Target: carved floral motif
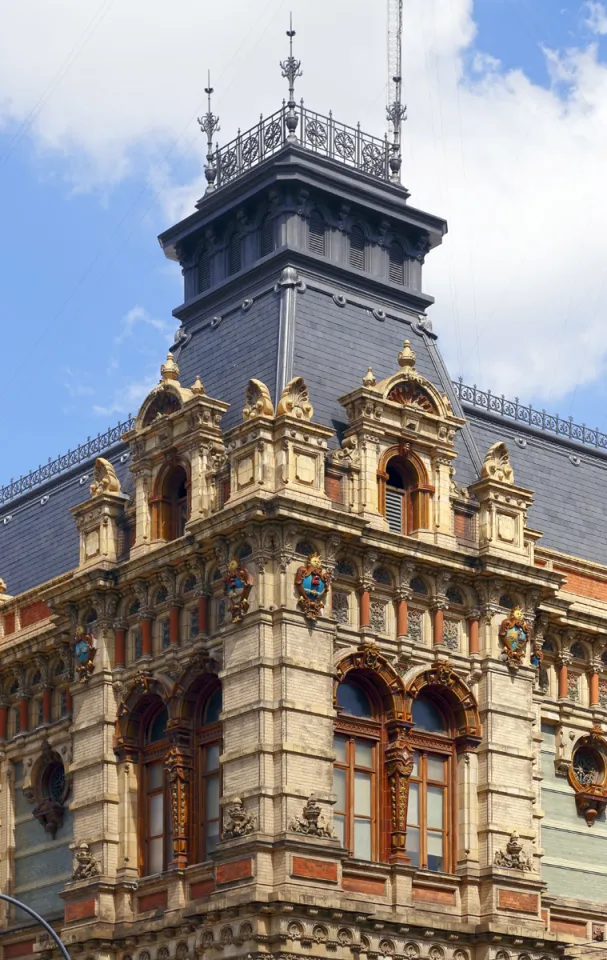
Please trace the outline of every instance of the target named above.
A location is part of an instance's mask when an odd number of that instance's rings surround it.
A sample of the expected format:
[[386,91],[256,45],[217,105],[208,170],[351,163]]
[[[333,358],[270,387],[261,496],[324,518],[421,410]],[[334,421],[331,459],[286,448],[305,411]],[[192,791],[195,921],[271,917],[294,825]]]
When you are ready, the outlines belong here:
[[494,861],[495,865],[509,868],[530,871],[532,870],[532,865],[531,858],[524,854],[522,844],[516,831],[513,831],[507,844],[505,850],[500,850],[495,853]]
[[90,492],[92,497],[98,496],[107,493],[120,493],[121,487],[114,467],[111,462],[103,458],[96,458],[93,475],[93,482],[90,487]]
[[326,825],[321,817],[321,806],[317,803],[315,794],[311,794],[302,812],[302,817],[295,817],[290,824],[290,829],[294,832],[303,834],[308,836],[323,837],[335,839],[335,835],[329,826]]
[[238,838],[251,833],[256,829],[256,817],[246,810],[242,801],[240,798],[235,798],[227,808],[226,814],[223,825],[222,840],[226,840]]
[[73,880],[77,881],[93,879],[101,874],[101,869],[98,861],[92,854],[88,843],[81,842],[75,853],[75,863],[73,871]]
[[504,442],[497,442],[490,447],[485,457],[481,470],[481,477],[497,480],[504,483],[510,484],[514,484],[514,476],[512,467],[510,463],[508,448]]

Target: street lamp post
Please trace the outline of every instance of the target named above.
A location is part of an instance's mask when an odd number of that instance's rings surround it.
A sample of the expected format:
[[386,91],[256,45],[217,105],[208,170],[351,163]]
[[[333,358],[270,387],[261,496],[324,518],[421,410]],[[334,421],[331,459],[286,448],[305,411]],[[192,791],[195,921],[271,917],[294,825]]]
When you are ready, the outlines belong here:
[[20,901],[0,892],[0,899],[13,905],[24,911],[32,917],[36,922],[40,924],[53,939],[61,952],[64,960],[71,960],[70,956],[65,946],[53,928],[38,914],[30,907]]

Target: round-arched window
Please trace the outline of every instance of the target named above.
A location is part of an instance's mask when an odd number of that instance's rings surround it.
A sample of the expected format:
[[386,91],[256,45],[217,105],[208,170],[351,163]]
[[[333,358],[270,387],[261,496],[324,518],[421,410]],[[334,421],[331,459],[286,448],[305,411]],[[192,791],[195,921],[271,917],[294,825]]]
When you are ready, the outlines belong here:
[[66,780],[65,771],[62,763],[58,761],[50,764],[45,773],[44,778],[43,793],[49,799],[59,804],[63,803],[66,791]]
[[584,787],[603,783],[605,776],[605,764],[600,754],[596,751],[587,746],[582,746],[575,750],[573,757],[572,764],[573,773],[580,786]]
[[372,718],[373,712],[370,700],[366,693],[359,685],[351,684],[345,681],[338,685],[337,690],[337,706],[341,709],[343,713],[352,716],[368,718]]

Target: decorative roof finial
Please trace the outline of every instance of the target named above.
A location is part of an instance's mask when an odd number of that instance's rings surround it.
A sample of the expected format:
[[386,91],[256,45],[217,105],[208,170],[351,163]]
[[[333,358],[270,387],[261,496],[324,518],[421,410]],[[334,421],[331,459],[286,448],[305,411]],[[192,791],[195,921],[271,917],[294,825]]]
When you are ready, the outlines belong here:
[[405,338],[402,351],[398,355],[398,362],[401,367],[407,367],[411,368],[415,367],[416,361],[416,355],[412,348],[408,339]]
[[163,381],[178,381],[180,370],[171,352],[168,352],[166,362],[161,365],[161,376]]
[[389,103],[387,107],[387,119],[392,125],[393,134],[389,164],[391,174],[390,178],[393,182],[400,183],[400,171],[402,162],[401,151],[401,124],[406,119],[407,109],[402,102],[402,12],[403,0],[388,0],[388,35]]
[[215,155],[213,149],[213,137],[214,133],[220,130],[219,121],[219,117],[212,113],[211,104],[211,96],[214,90],[211,86],[209,70],[208,75],[208,86],[204,89],[207,96],[207,113],[197,119],[202,131],[207,135],[207,163],[205,167],[205,175],[208,185],[205,192],[208,193],[215,189],[215,181],[217,174],[217,169],[215,163]]
[[302,75],[301,62],[294,57],[293,52],[293,38],[296,34],[292,22],[292,12],[290,15],[290,27],[286,34],[289,38],[289,57],[285,60],[280,62],[280,66],[282,71],[282,77],[288,79],[289,89],[289,99],[287,104],[288,110],[286,118],[286,124],[288,132],[288,139],[295,140],[296,138],[295,132],[298,124],[298,118],[296,113],[295,90],[295,80]]
[[377,382],[371,367],[369,367],[367,373],[362,380],[363,385],[368,388],[375,386]]

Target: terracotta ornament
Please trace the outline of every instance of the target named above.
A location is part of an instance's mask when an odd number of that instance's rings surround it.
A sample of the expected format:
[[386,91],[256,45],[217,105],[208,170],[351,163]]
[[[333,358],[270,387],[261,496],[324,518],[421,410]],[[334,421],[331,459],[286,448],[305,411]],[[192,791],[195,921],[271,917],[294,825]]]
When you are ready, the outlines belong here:
[[313,621],[317,620],[321,613],[324,606],[324,601],[331,579],[329,572],[322,568],[322,560],[318,554],[311,554],[306,564],[298,568],[295,577],[295,585],[299,596],[298,605],[303,611],[306,618]]
[[241,621],[248,610],[249,605],[248,598],[253,584],[248,570],[236,560],[232,559],[229,564],[227,572],[223,578],[225,595],[228,600],[229,608],[233,622]]
[[518,670],[524,658],[531,631],[529,624],[525,621],[523,613],[519,607],[513,607],[510,616],[505,619],[500,626],[499,636],[504,648],[502,657],[511,669]]
[[76,669],[81,683],[87,683],[94,670],[94,661],[97,651],[94,645],[94,637],[90,634],[85,632],[83,627],[78,627],[76,631],[76,635],[73,642],[73,652],[76,663]]

